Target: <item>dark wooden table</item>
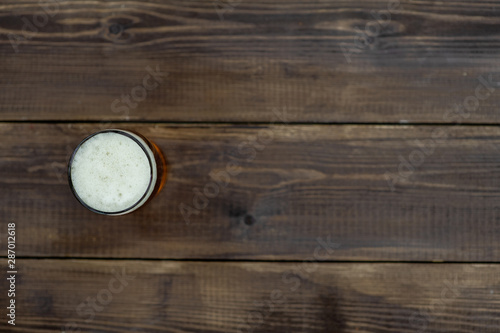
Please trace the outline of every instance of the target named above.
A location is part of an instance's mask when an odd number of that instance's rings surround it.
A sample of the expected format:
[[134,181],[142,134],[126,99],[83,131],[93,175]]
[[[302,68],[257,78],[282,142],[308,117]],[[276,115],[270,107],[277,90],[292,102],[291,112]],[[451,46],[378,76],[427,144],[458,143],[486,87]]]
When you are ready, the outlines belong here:
[[[491,1],[292,1],[288,0],[120,1],[3,0],[0,4],[0,230],[1,239],[0,332],[364,332],[491,333],[500,331],[500,60],[500,2]],[[86,210],[71,195],[65,170],[71,152],[86,135],[104,128],[134,129],[156,142],[168,157],[169,169],[167,184],[159,196],[141,210],[122,217],[105,217]],[[15,296],[9,296],[8,231],[15,224]],[[15,299],[15,326],[9,325],[9,301]]]

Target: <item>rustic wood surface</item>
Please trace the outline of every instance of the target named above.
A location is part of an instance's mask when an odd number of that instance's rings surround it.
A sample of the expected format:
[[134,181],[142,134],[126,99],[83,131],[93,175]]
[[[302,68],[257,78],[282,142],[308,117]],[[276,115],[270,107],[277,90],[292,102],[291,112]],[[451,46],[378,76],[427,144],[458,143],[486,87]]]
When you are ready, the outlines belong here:
[[[83,208],[72,195],[67,183],[66,166],[72,149],[99,124],[0,124],[0,156],[2,171],[0,178],[3,222],[17,221],[20,241],[18,248],[20,256],[83,257],[241,259],[304,259],[308,257],[318,237],[329,237],[343,246],[330,258],[334,260],[500,261],[500,231],[498,206],[500,190],[500,129],[495,127],[375,126],[241,126],[231,125],[191,126],[113,124],[121,128],[137,130],[156,142],[165,153],[170,164],[166,187],[150,204],[136,213],[116,218],[98,215]],[[400,167],[400,156],[409,161],[413,151],[421,151],[415,139],[428,145],[425,150],[434,149],[412,172]],[[440,130],[449,136],[432,146],[432,135]],[[231,177],[226,171],[229,162],[239,166],[239,173]],[[181,204],[194,211],[187,221],[181,212]],[[249,145],[238,146],[256,137],[254,155]],[[397,175],[397,183],[386,179],[387,173]],[[210,195],[197,196],[197,189]],[[227,176],[210,177],[223,171]]]
[[[500,20],[497,14],[500,4],[489,1],[401,1],[399,8],[391,10],[390,18],[378,25],[373,13],[387,11],[390,1],[374,0],[314,1],[296,2],[288,0],[258,1],[226,0],[186,1],[41,1],[51,4],[47,22],[37,14],[44,13],[38,0],[7,0],[0,3],[0,120],[128,120],[196,121],[227,122],[241,121],[266,122],[272,120],[267,108],[289,106],[295,122],[447,123],[454,122],[444,116],[455,104],[463,103],[468,96],[474,96],[479,77],[492,75],[492,82],[500,82],[498,29]],[[133,107],[120,104],[111,109],[112,102],[143,82],[148,66],[166,73],[159,87],[149,92],[147,98]],[[463,123],[500,123],[500,94],[496,83],[491,94],[481,90],[480,95],[488,95]]]
[[[17,300],[22,304],[19,321],[15,328],[7,327],[4,320],[0,321],[0,330],[12,332],[60,332],[62,328],[69,332],[150,332],[330,332],[341,333],[416,332],[495,333],[500,325],[500,273],[498,265],[448,264],[427,264],[291,263],[220,263],[145,261],[85,260],[21,260],[22,272],[18,275],[19,289]],[[3,278],[0,285],[4,291],[8,285]],[[6,310],[3,306],[0,312],[4,318]],[[95,311],[89,304],[94,299]]]
[[[319,0],[305,1],[179,0],[125,1],[4,0],[0,4],[0,256],[2,271],[7,272],[7,224],[16,223],[16,326],[7,325],[8,272],[0,275],[0,332],[200,332],[459,333],[500,331],[500,167],[500,84],[499,55],[500,3],[489,1],[445,1]],[[166,186],[146,207],[126,216],[109,218],[86,211],[73,197],[67,183],[67,163],[74,148],[87,135],[104,128],[134,129],[156,142],[168,157],[169,171]],[[95,299],[94,310],[84,303]]]

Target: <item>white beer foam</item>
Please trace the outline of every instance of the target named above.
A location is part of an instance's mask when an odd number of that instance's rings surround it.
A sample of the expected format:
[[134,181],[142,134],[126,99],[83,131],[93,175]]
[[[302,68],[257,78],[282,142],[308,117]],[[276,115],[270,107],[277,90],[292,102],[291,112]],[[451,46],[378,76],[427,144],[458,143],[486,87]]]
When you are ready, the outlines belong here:
[[152,170],[146,153],[137,142],[125,135],[112,132],[103,132],[95,135],[83,143],[75,154],[71,168],[71,177],[73,188],[82,201],[92,208],[96,210],[108,213],[118,212],[129,208],[140,201],[147,191],[152,177]]

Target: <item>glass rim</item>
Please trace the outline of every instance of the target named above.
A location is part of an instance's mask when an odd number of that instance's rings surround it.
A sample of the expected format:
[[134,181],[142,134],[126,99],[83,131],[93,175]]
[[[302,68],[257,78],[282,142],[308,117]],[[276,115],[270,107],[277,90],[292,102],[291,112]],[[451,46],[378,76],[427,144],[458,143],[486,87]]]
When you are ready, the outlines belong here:
[[[151,160],[151,157],[148,152],[144,146],[137,138],[130,134],[130,132],[140,137],[147,145],[148,143],[147,139],[141,135],[137,133],[131,131],[118,129],[106,129],[91,134],[82,140],[77,146],[74,150],[72,154],[68,163],[68,180],[70,188],[73,194],[82,205],[89,210],[96,213],[104,215],[121,215],[126,213],[132,210],[138,206],[146,197],[150,191],[151,187],[153,184],[153,164]],[[71,170],[74,158],[81,146],[90,139],[95,136],[104,133],[115,133],[126,136],[131,139],[139,145],[147,157],[149,163],[150,169],[150,177],[148,186],[146,190],[139,200],[131,206],[125,209],[119,211],[113,212],[109,212],[101,211],[90,206],[82,199],[78,196],[77,192],[74,187],[71,176]],[[154,152],[153,157],[154,159]]]

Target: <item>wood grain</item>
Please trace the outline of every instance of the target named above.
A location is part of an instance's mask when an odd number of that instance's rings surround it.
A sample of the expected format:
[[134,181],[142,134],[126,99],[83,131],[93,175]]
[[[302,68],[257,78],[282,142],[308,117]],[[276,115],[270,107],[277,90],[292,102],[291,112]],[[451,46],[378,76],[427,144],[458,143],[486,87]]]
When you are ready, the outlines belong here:
[[[467,333],[474,332],[489,333],[498,332],[500,325],[500,269],[498,265],[446,264],[375,264],[281,263],[221,263],[95,260],[20,260],[19,266],[21,271],[17,277],[16,302],[18,309],[15,327],[7,327],[5,320],[0,321],[0,330],[4,332],[61,332],[64,327],[69,332],[213,332],[313,332],[358,333],[400,332]],[[92,312],[86,303],[89,298],[96,299],[97,311]],[[0,288],[7,290],[6,279],[0,279]],[[6,310],[3,305],[0,311],[4,319]],[[116,280],[117,275],[122,276],[122,280]]]
[[[497,33],[500,25],[499,4],[489,1],[402,1],[399,8],[391,11],[390,20],[377,24],[372,12],[386,11],[390,2],[381,0],[331,1],[320,0],[297,2],[288,0],[244,1],[103,1],[41,1],[53,5],[45,12],[37,0],[7,0],[0,5],[0,120],[138,120],[196,122],[270,122],[269,108],[289,107],[293,122],[340,123],[453,123],[444,116],[456,104],[471,103],[472,115],[459,121],[466,123],[500,123],[498,108],[500,102],[498,60],[500,51]],[[127,106],[119,101],[142,83],[148,67],[167,73],[160,85],[149,92],[144,100]],[[465,100],[476,95],[480,75],[487,78],[491,73],[494,84],[491,93],[484,90],[479,93],[488,95],[476,105],[474,100]],[[365,31],[374,29],[369,37]]]
[[[166,187],[150,204],[135,213],[120,217],[100,216],[84,209],[71,194],[66,178],[66,164],[73,149],[87,134],[111,124],[0,124],[0,228],[8,222],[17,222],[19,236],[18,255],[44,257],[163,258],[303,260],[311,256],[321,237],[341,245],[327,260],[499,261],[500,257],[500,222],[498,201],[500,196],[500,152],[499,129],[495,127],[473,126],[438,127],[434,126],[283,126],[278,124],[271,126],[126,124],[113,124],[113,127],[135,130],[156,142],[166,155],[170,166]],[[401,160],[417,162],[420,157],[424,160],[410,172]],[[237,174],[227,174],[228,165],[238,170]],[[194,212],[182,214],[181,204]],[[387,175],[398,177],[395,183],[386,179]],[[197,191],[209,193],[201,198]]]

